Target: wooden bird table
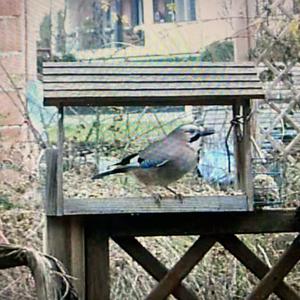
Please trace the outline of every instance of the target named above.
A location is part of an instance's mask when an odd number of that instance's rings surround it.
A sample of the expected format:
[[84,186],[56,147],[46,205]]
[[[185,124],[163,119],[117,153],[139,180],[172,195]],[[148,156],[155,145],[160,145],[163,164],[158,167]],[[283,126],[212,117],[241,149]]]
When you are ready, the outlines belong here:
[[[255,66],[251,63],[144,63],[130,62],[115,64],[102,62],[84,63],[58,63],[45,63],[43,71],[44,93],[44,104],[57,106],[59,111],[57,150],[48,149],[46,153],[47,169],[46,201],[45,206],[47,218],[47,251],[65,264],[71,275],[77,278],[75,283],[81,299],[92,300],[106,300],[110,298],[109,257],[109,239],[112,239],[159,282],[146,298],[156,300],[164,299],[172,293],[177,299],[198,299],[196,293],[189,289],[182,281],[193,268],[217,242],[218,242],[261,280],[247,299],[266,299],[273,291],[282,299],[291,300],[300,298],[296,291],[283,280],[300,258],[299,235],[271,269],[259,258],[239,239],[238,234],[250,234],[292,232],[300,232],[300,222],[299,213],[295,210],[265,210],[255,211],[253,207],[253,185],[251,161],[251,101],[264,98],[264,92],[258,79]],[[204,196],[186,197],[183,202],[172,199],[164,199],[160,208],[152,198],[70,199],[63,196],[63,172],[64,106],[92,106],[176,105],[231,105],[234,124],[236,172],[237,184],[244,194],[239,196]],[[196,241],[172,268],[168,269],[135,239],[140,236],[160,236],[162,235],[200,235]]]

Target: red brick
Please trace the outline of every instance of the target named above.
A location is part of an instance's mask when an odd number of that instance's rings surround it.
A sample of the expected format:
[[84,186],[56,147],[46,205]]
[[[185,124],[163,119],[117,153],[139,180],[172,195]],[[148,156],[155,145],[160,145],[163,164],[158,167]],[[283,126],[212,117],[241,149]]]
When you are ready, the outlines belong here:
[[[2,67],[0,69],[0,78],[1,88],[7,89],[12,88],[13,88],[13,84],[11,83],[10,78],[13,80],[14,84],[15,85],[20,88],[25,86],[25,73],[24,75],[25,64],[23,55],[19,54],[12,54],[14,55],[6,56],[1,56],[0,59],[1,66],[5,67],[5,70],[2,69]],[[6,75],[9,74],[9,76]]]
[[0,16],[20,16],[22,11],[23,3],[23,1],[21,0],[0,0]]
[[16,92],[2,93],[0,91],[0,126],[9,125],[20,125],[24,123],[24,111],[21,103]]
[[22,42],[21,44],[22,36],[22,31],[21,22],[20,18],[0,18],[0,52],[17,51],[21,51],[22,49]]

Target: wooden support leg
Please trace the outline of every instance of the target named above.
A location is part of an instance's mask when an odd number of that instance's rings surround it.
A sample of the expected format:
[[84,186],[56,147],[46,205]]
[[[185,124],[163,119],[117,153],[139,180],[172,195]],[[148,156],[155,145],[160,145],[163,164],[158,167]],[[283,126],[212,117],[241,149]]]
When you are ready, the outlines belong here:
[[[159,282],[167,273],[168,269],[162,264],[146,249],[133,237],[114,237],[113,240],[124,250],[136,261],[152,276]],[[171,293],[178,299],[183,300],[196,300],[199,298],[182,283],[181,282]]]
[[[255,275],[261,280],[270,270],[267,265],[258,258],[247,246],[234,235],[229,235],[227,236],[218,237],[218,242],[223,245],[225,249],[226,249],[234,256]],[[290,287],[289,285],[282,281],[280,281],[274,291],[281,299],[290,300],[300,300],[300,297],[295,290]]]
[[254,290],[247,298],[247,300],[253,300],[266,299],[273,291],[300,259],[300,234],[291,245],[284,253],[279,260],[264,277]]
[[199,262],[215,243],[215,237],[200,237],[182,257],[175,265],[165,276],[146,298],[146,300],[162,300],[166,298],[174,289],[188,274],[198,262]]
[[76,217],[53,217],[47,216],[46,233],[46,252],[60,260],[64,265],[68,273],[75,278],[74,283],[75,288],[78,293],[79,299],[85,299],[85,270],[84,263],[85,265],[84,250],[84,230],[80,218]]
[[85,229],[86,243],[86,300],[109,300],[110,296],[110,289],[109,266],[109,238],[107,234],[100,231],[98,227],[96,228],[92,226],[87,225]]
[[85,246],[84,227],[81,218],[75,216],[70,218],[70,233],[69,231],[70,247],[71,251],[70,256],[70,274],[75,278],[74,282],[74,286],[78,294],[80,300],[85,300]]

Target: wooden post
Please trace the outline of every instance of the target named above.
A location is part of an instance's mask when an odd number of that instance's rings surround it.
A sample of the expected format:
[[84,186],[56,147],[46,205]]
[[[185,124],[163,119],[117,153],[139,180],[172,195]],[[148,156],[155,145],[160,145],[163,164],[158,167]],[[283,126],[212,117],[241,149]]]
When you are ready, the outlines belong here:
[[57,209],[57,163],[58,153],[56,149],[48,149],[45,151],[46,165],[46,179],[45,200],[45,207],[46,215],[50,216],[51,214],[52,216],[56,215]]
[[246,299],[249,300],[260,300],[267,299],[268,297],[273,291],[300,259],[300,235],[299,234],[290,247],[284,253],[279,260],[265,276],[260,282],[254,290]]
[[110,300],[110,288],[109,265],[109,239],[108,235],[100,230],[94,226],[88,224],[85,228],[86,244],[86,299],[89,300],[97,299],[106,300]]
[[78,293],[79,299],[85,300],[85,264],[84,241],[84,232],[81,220],[81,218],[77,216],[68,217],[56,216],[47,216],[46,229],[46,252],[60,260],[66,268],[68,274],[69,274],[75,278],[74,285]]
[[70,273],[70,266],[71,252],[69,240],[69,218],[67,217],[47,216],[46,227],[46,252],[60,260],[66,268],[68,273]]
[[69,222],[69,226],[70,230],[69,233],[70,255],[70,273],[75,279],[73,283],[80,299],[85,300],[85,290],[86,292],[85,283],[85,242],[83,221],[81,217],[75,216],[71,216]]
[[240,118],[240,104],[234,104],[232,105],[233,115],[233,128],[234,138],[233,136],[234,142],[234,153],[236,165],[235,172],[236,172],[235,177],[235,189],[244,189],[244,185],[242,173],[242,153],[241,148],[242,134],[239,122]]
[[[240,108],[241,108],[239,104],[234,104],[233,107],[234,134],[235,162],[236,160],[236,187],[244,191],[247,196],[248,208],[249,210],[253,210],[253,182],[252,173],[251,150],[251,126],[250,115],[251,111],[250,100],[243,101],[242,108],[243,106],[242,119],[240,113]],[[240,129],[242,125],[243,130]]]
[[59,106],[59,115],[58,124],[57,145],[58,154],[57,163],[57,198],[56,211],[56,215],[63,215],[63,205],[64,207],[63,200],[63,163],[64,141],[64,108],[63,106]]
[[253,188],[252,162],[251,143],[251,106],[250,99],[243,102],[243,138],[242,142],[243,164],[243,177],[244,187],[247,197],[249,210],[253,210],[254,205],[253,204],[254,193]]

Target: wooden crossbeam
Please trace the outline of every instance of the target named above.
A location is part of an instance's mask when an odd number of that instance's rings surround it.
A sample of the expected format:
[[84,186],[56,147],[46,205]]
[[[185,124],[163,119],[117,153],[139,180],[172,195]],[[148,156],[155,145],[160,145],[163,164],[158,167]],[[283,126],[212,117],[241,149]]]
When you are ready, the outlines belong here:
[[[163,264],[159,261],[145,248],[133,237],[112,237],[113,240],[124,250],[137,262],[153,277],[158,281],[160,281],[167,274],[168,270]],[[199,298],[181,282],[173,289],[172,293],[177,299],[182,300],[196,300]]]
[[266,299],[274,290],[278,285],[296,264],[300,259],[300,235],[298,235],[291,245],[284,253],[278,261],[264,277],[261,281],[253,291],[246,299],[249,300],[255,300]]
[[[227,236],[218,237],[218,242],[233,255],[248,269],[255,275],[261,280],[270,270],[267,265],[256,256],[239,238],[234,235],[225,235]],[[289,300],[300,300],[300,296],[298,295],[296,291],[283,281],[280,281],[274,290],[278,297],[282,299]]]
[[162,300],[166,298],[174,289],[189,273],[198,262],[199,262],[215,243],[215,238],[210,236],[203,236],[198,239],[188,250],[182,257],[174,266],[164,277],[159,283],[151,292],[146,298],[146,300]]

